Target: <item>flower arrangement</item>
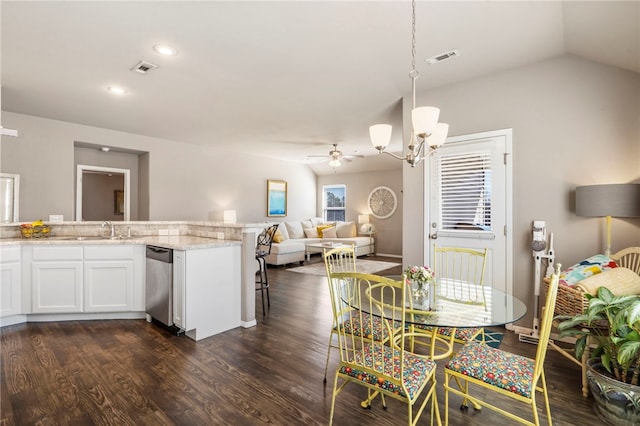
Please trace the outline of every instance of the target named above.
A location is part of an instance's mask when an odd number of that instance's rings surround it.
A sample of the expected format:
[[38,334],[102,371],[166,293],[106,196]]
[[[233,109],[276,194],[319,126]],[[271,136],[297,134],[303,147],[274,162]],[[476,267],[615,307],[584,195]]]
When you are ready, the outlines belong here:
[[417,283],[419,289],[422,289],[422,287],[431,282],[435,281],[435,274],[430,267],[426,266],[408,266],[404,272],[407,280]]

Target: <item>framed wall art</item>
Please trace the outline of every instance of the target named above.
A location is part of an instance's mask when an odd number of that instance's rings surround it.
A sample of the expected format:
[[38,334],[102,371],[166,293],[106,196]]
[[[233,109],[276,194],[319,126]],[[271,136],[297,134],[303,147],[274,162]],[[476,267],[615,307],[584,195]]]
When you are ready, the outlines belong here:
[[267,180],[267,216],[287,216],[287,181]]

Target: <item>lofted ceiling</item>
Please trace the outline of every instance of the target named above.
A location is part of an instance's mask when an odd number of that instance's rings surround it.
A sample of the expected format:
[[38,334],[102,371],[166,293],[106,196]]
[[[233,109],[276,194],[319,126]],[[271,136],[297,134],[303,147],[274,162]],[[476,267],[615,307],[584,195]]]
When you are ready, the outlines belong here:
[[[395,125],[391,149],[401,151],[401,99],[410,93],[411,43],[411,1],[197,1],[193,2],[147,1],[132,2],[110,1],[2,1],[0,5],[2,41],[2,110],[196,144],[209,145],[306,163],[308,155],[328,154],[335,142],[343,153],[366,155],[338,168],[341,173],[400,168],[400,162],[377,154],[368,141],[368,126],[382,121]],[[417,7],[417,68],[421,75],[418,84],[421,91],[568,54],[640,73],[640,1],[568,1],[419,1]],[[454,49],[460,50],[460,57],[430,66],[423,59]],[[178,48],[178,56],[162,57],[151,49],[160,42]],[[145,75],[130,71],[141,59],[159,66]],[[334,173],[327,163],[310,163],[316,174]],[[109,85],[121,85],[129,92],[118,97],[105,91]]]

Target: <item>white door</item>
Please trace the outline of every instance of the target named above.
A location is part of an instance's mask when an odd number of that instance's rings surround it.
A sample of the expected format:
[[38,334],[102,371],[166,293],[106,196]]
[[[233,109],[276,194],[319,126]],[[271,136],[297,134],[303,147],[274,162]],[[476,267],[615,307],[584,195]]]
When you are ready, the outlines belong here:
[[428,233],[425,240],[428,246],[424,249],[428,260],[433,259],[433,245],[450,246],[480,249],[488,248],[488,255],[485,276],[485,283],[492,283],[492,286],[512,295],[511,204],[511,129],[507,129],[451,138],[430,157],[428,180],[426,184],[429,216],[425,227]]

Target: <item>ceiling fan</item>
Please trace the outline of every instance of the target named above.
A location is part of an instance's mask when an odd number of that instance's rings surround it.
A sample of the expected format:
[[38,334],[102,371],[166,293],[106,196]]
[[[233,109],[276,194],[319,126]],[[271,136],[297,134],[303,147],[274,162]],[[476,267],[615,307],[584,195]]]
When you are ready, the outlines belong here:
[[329,162],[329,165],[334,168],[341,166],[341,161],[351,162],[353,158],[364,158],[364,155],[353,154],[351,155],[343,155],[342,152],[337,149],[337,144],[333,144],[333,149],[329,152],[328,156],[324,155],[311,155],[307,157],[310,159],[321,158]]

